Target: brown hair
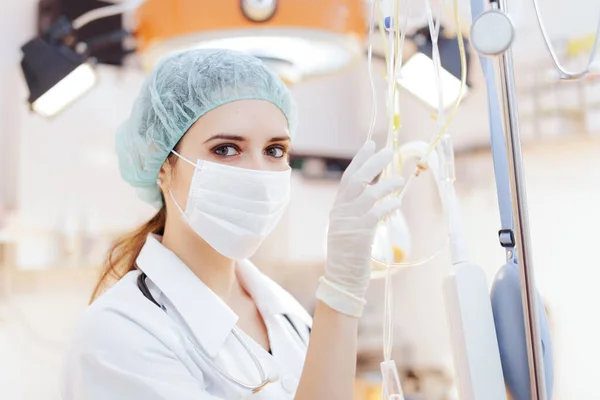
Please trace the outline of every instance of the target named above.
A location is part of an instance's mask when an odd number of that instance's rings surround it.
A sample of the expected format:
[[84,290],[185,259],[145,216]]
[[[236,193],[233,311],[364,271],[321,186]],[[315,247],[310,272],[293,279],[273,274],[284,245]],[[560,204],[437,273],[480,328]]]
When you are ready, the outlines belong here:
[[[146,241],[147,235],[152,234],[163,235],[167,216],[167,212],[163,197],[163,206],[150,220],[135,230],[118,239],[109,252],[107,258],[101,271],[100,276],[94,288],[90,299],[90,303],[94,301],[101,293],[115,282],[119,280],[129,272],[137,269],[136,261]],[[170,154],[166,161],[172,166],[176,163],[176,159],[173,154]]]

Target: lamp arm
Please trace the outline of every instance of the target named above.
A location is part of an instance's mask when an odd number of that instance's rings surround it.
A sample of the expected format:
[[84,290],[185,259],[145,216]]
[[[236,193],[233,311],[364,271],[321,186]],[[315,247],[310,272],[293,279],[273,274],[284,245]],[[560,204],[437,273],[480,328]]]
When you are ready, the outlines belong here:
[[142,5],[147,0],[130,0],[103,7],[97,8],[87,12],[78,17],[73,21],[72,25],[75,30],[79,30],[84,26],[93,21],[103,18],[121,14],[135,9]]

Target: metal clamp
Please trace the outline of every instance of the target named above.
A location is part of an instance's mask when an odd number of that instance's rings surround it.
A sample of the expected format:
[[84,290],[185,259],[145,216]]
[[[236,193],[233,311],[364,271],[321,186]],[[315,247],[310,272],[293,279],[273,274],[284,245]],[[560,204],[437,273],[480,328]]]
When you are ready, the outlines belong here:
[[516,243],[515,240],[514,233],[512,229],[501,229],[498,233],[500,244],[503,248],[514,248]]

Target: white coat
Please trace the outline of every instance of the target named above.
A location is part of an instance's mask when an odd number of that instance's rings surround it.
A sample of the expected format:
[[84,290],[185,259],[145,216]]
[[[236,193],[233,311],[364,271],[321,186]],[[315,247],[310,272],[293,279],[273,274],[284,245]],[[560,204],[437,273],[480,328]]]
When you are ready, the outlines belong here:
[[231,333],[239,318],[224,302],[201,281],[170,251],[153,236],[149,236],[137,260],[138,268],[146,274],[148,288],[163,310],[143,296],[137,285],[138,271],[130,272],[89,307],[80,321],[68,355],[62,386],[63,400],[170,400],[275,399],[280,400],[293,399],[303,367],[311,318],[290,294],[260,272],[247,260],[238,263],[237,271],[243,285],[253,298],[267,328],[272,355],[241,331],[242,336],[261,363],[267,375],[278,379],[255,394],[223,379],[200,356],[192,341],[231,377],[245,383],[257,385],[261,382],[258,370],[248,353]]

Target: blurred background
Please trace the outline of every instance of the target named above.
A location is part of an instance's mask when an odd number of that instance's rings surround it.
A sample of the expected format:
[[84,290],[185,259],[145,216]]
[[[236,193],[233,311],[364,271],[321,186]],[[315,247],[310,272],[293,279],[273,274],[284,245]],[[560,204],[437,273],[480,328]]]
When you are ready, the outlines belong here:
[[[161,54],[191,46],[226,46],[259,55],[289,83],[300,106],[301,124],[293,150],[293,199],[281,224],[255,257],[255,263],[297,297],[310,312],[314,306],[314,291],[325,260],[326,222],[341,173],[367,136],[372,104],[367,65],[368,13],[371,0],[150,0],[146,2],[78,0],[4,0],[0,11],[0,398],[10,400],[58,399],[58,382],[64,350],[76,320],[88,303],[90,292],[109,246],[115,239],[154,214],[120,178],[112,142],[117,125],[125,119],[147,71]],[[550,318],[555,346],[555,400],[600,398],[596,384],[600,376],[600,319],[595,315],[600,301],[598,254],[600,215],[600,74],[594,73],[579,82],[557,82],[529,0],[510,0],[509,4],[517,32],[514,48],[536,279]],[[395,320],[395,355],[407,393],[414,399],[441,400],[455,398],[454,371],[441,285],[451,266],[446,248],[436,258],[420,266],[403,269],[394,276]],[[498,241],[499,220],[489,141],[485,87],[477,58],[471,51],[467,93],[450,129],[456,152],[457,186],[471,259],[485,269],[490,282],[505,258]],[[589,53],[600,10],[600,3],[587,0],[539,0],[548,31],[562,61],[573,70],[582,67]],[[425,259],[445,244],[446,224],[433,182],[425,174],[410,191],[403,207],[411,235],[411,258]],[[383,281],[372,282],[365,317],[361,320],[356,399],[378,399],[379,363],[382,359]],[[412,89],[401,91],[402,140],[429,139],[436,129],[427,99],[433,77],[417,73],[406,77]],[[379,105],[375,139],[385,143],[385,91],[383,50],[377,30],[373,34],[375,87]],[[423,1],[411,0],[405,61],[420,54],[429,37],[420,33],[426,25]],[[450,1],[445,3],[442,60],[452,82],[458,55]],[[470,13],[468,0],[459,1],[463,35],[468,39]],[[78,19],[89,11],[108,6],[121,7],[115,15],[100,19],[97,11]],[[60,80],[63,92],[47,91]]]

